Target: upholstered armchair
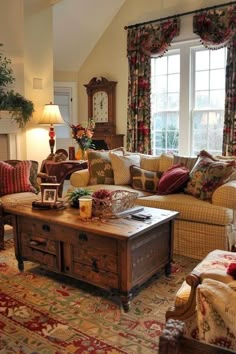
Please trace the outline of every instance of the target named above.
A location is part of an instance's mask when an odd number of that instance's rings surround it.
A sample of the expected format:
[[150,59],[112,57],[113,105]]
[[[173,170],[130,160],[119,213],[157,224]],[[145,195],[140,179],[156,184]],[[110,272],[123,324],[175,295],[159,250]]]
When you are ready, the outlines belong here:
[[[33,160],[22,161],[18,160],[9,160],[5,161],[0,161],[0,250],[4,248],[4,224],[12,225],[12,220],[11,215],[5,212],[4,209],[5,206],[14,203],[31,203],[35,200],[39,198],[38,194],[40,189],[39,183],[41,178],[43,182],[50,182],[54,183],[57,182],[55,176],[49,176],[45,174],[38,174],[38,162]],[[8,176],[12,177],[8,180]]]
[[[221,350],[208,352],[211,353],[224,353],[223,348],[232,350],[232,352],[236,353],[236,253],[219,250],[215,250],[207,255],[193,270],[186,278],[176,295],[174,305],[166,314],[166,320],[172,319],[183,321],[184,325],[182,329],[182,338],[188,339],[215,346]],[[160,351],[160,353],[172,353],[172,351]],[[180,350],[175,353],[182,353]],[[199,354],[201,351],[199,345]],[[185,352],[190,354],[190,351]]]

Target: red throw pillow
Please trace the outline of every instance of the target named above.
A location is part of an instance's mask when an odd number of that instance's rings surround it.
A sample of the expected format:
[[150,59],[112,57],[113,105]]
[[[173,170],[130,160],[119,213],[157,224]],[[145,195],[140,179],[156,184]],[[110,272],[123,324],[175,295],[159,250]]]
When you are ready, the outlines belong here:
[[16,193],[25,192],[33,192],[35,191],[29,180],[30,174],[31,165],[31,161],[21,161],[17,163],[14,167],[4,161],[0,161],[0,196]]
[[176,164],[171,167],[167,170],[166,170],[160,179],[158,186],[158,194],[169,194],[177,192],[182,189],[185,185],[189,178],[189,173],[190,171],[184,166],[180,164]]

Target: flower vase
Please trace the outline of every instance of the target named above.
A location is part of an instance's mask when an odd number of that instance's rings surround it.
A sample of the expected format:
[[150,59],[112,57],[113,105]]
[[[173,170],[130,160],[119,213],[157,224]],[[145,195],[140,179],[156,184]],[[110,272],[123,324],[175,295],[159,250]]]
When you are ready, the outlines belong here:
[[80,150],[79,148],[76,154],[76,160],[87,160],[87,151],[83,149],[80,148]]

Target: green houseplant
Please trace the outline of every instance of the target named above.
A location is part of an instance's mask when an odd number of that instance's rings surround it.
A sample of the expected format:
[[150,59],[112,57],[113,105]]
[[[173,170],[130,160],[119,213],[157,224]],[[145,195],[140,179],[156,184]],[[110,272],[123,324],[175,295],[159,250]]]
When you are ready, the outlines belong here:
[[75,208],[79,208],[79,198],[83,196],[90,195],[91,195],[91,191],[87,189],[83,188],[77,188],[67,194],[67,197],[70,205]]
[[0,42],[0,110],[9,111],[12,119],[16,121],[19,127],[24,127],[26,123],[30,120],[32,115],[34,111],[34,107],[33,102],[27,99],[20,94],[13,91],[7,89],[8,85],[13,84],[15,80],[11,66],[11,60],[9,59],[2,53],[1,48],[3,46]]

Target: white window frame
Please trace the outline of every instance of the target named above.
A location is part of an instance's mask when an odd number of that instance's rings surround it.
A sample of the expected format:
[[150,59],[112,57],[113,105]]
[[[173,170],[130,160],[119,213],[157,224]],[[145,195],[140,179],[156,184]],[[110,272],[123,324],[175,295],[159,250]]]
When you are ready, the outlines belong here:
[[[193,93],[192,86],[194,83],[194,71],[191,72],[192,62],[192,51],[198,49],[204,49],[204,47],[199,43],[199,39],[195,39],[178,42],[172,42],[170,52],[178,50],[180,55],[180,91],[179,114],[179,155],[184,155],[189,156],[193,155],[192,148],[192,119],[193,97],[194,91]],[[181,92],[188,92],[190,95],[181,95]]]

